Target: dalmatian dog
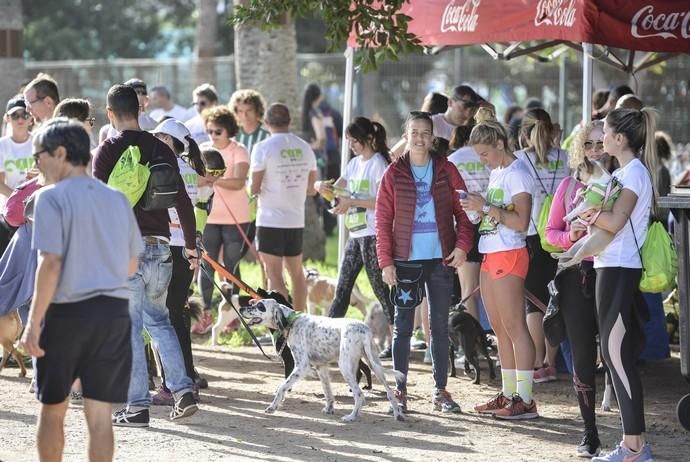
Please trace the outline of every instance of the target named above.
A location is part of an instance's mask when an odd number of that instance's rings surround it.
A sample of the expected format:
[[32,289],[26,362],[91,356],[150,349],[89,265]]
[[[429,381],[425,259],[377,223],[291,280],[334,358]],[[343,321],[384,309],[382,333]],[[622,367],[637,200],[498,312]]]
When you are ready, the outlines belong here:
[[262,324],[283,334],[294,357],[295,367],[283,384],[280,385],[272,402],[265,412],[270,414],[275,412],[284,400],[286,392],[309,373],[312,368],[316,369],[322,385],[326,403],[322,411],[326,415],[334,415],[334,397],[331,387],[328,368],[329,364],[337,361],[343,377],[352,391],[354,399],[354,407],[351,413],[341,419],[347,423],[356,420],[365,400],[356,377],[360,359],[364,353],[377,378],[383,385],[392,407],[394,418],[403,421],[404,417],[396,399],[386,380],[386,373],[394,375],[399,381],[405,378],[403,373],[383,368],[376,353],[376,347],[370,330],[363,322],[347,318],[332,318],[299,313],[271,299],[263,299],[250,306],[241,308],[240,312],[250,326]]

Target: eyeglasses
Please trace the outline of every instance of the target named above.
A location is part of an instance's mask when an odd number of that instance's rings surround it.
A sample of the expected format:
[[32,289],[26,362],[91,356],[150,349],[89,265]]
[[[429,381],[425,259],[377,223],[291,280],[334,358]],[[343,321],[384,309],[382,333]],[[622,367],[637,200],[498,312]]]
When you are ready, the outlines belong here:
[[208,103],[209,102],[202,100],[198,100],[200,101],[194,101],[193,104],[195,106],[202,107],[206,107]]
[[226,171],[226,169],[225,168],[221,169],[211,169],[207,168],[206,171],[207,174],[213,176],[222,176]]
[[585,150],[589,150],[594,148],[596,150],[600,151],[604,149],[604,146],[603,141],[599,141],[595,142],[591,140],[590,140],[583,142],[583,146]]
[[31,116],[28,112],[22,111],[16,111],[10,115],[11,119],[16,121],[22,119],[26,120],[30,118]]
[[85,119],[85,122],[88,122],[90,126],[90,127],[94,127],[96,119],[95,117],[90,117]]
[[44,153],[49,152],[45,149],[34,153],[32,153],[32,156],[36,164],[38,164],[40,159],[40,155]]
[[29,107],[30,107],[38,102],[42,101],[48,96],[42,96],[44,97],[39,97],[36,99],[32,101],[30,100],[26,100],[26,106]]
[[215,129],[217,130],[208,129],[207,132],[207,134],[211,135],[220,136],[223,134],[223,129]]

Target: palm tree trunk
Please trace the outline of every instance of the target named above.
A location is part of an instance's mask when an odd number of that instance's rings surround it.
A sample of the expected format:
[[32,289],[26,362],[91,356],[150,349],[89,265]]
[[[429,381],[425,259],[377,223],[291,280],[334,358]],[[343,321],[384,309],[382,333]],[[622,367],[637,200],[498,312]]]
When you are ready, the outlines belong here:
[[216,9],[217,4],[217,0],[196,0],[197,4],[198,18],[195,33],[195,48],[194,52],[195,60],[195,69],[194,78],[195,86],[208,82],[212,83],[216,81],[215,70],[215,65],[212,58],[216,56],[216,50],[218,17]]

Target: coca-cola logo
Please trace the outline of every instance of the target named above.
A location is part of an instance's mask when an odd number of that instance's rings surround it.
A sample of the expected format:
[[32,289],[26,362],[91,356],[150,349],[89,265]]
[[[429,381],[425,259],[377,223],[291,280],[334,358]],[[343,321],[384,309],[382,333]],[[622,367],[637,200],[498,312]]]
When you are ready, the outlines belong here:
[[634,37],[638,38],[661,37],[665,39],[673,38],[678,39],[677,32],[684,39],[690,38],[690,11],[663,13],[654,14],[654,5],[647,5],[636,12],[631,21],[631,33]]
[[474,32],[477,26],[479,17],[477,10],[482,0],[467,0],[462,4],[456,5],[455,0],[451,0],[446,6],[442,15],[441,32]]
[[572,27],[576,19],[576,13],[575,0],[539,0],[536,9],[536,13],[534,21],[535,26],[559,26]]

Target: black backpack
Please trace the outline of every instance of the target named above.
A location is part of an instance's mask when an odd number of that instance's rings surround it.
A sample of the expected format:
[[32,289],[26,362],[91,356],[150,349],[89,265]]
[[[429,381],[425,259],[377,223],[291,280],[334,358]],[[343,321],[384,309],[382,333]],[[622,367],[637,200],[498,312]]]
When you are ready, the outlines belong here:
[[154,143],[154,151],[148,166],[150,174],[146,188],[138,204],[145,211],[168,209],[175,206],[179,183],[180,174],[178,169],[171,165],[167,158],[160,156],[156,156],[158,143]]

